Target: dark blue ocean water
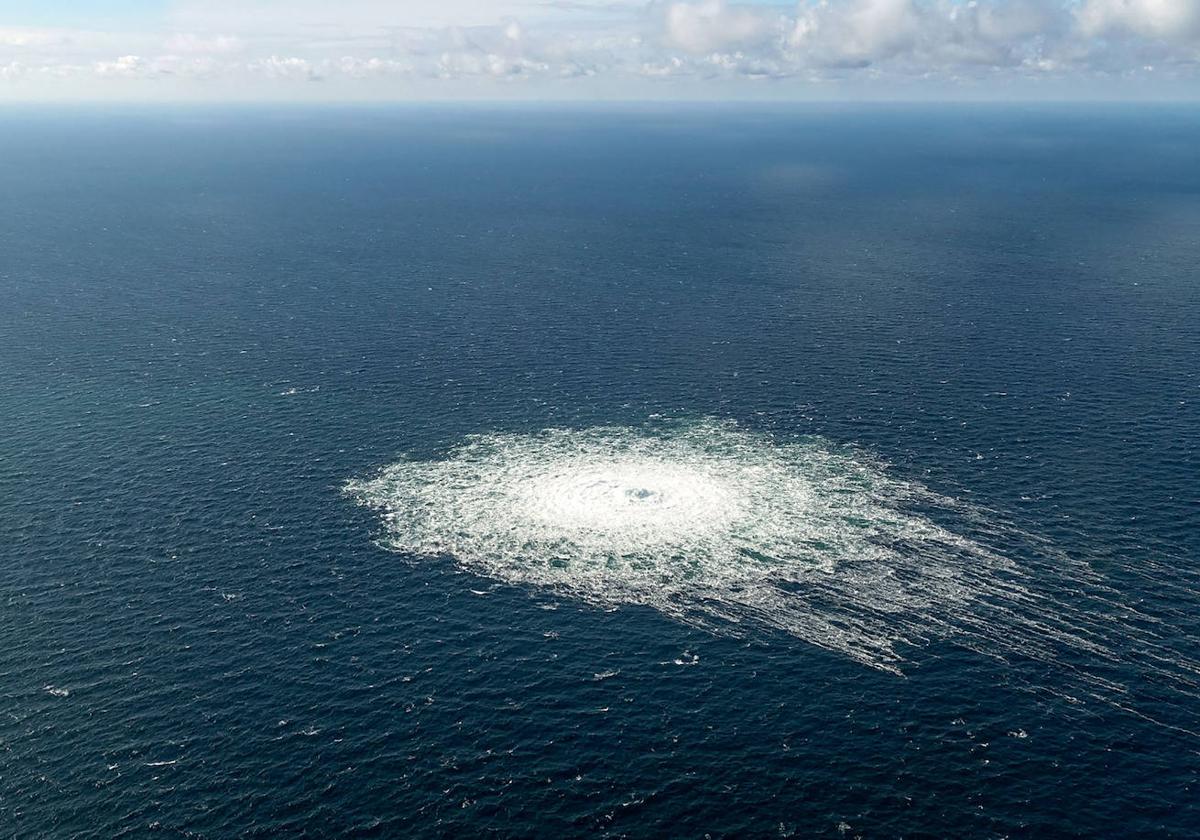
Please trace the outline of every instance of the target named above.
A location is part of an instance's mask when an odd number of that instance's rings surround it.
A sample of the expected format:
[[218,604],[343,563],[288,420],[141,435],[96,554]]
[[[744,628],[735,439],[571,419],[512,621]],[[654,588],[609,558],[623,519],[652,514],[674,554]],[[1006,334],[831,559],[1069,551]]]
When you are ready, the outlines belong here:
[[[529,836],[1200,837],[1200,177],[1200,110],[1179,108],[612,108],[604,109],[6,110],[0,114],[0,836]],[[1080,564],[1106,592],[1091,630],[1106,654],[1026,661],[933,637],[905,652],[904,676],[882,672],[778,630],[714,635],[641,605],[606,611],[535,586],[491,585],[444,558],[423,560],[384,550],[380,515],[345,496],[344,486],[403,457],[438,458],[469,434],[645,425],[656,417],[729,421],[757,435],[815,435],[887,462],[889,474],[963,501],[1028,535],[1002,547],[1051,610],[1087,602],[1068,577],[1042,576],[1049,555]],[[1072,673],[1087,667],[1117,684],[1107,700],[1081,697]],[[968,517],[947,526],[978,539]]]

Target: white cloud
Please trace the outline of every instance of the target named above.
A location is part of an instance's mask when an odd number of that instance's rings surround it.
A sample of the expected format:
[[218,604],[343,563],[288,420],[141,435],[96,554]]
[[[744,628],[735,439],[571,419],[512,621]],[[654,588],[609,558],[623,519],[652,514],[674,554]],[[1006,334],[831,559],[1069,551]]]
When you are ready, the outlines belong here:
[[936,18],[938,10],[931,12],[926,8],[920,8],[911,0],[856,0],[848,11],[826,16],[832,19],[837,41],[836,46],[848,56],[872,61],[882,59],[913,48],[927,30],[942,22]]
[[282,95],[305,82],[324,81],[386,97],[410,88],[394,82],[470,82],[478,95],[575,79],[599,79],[612,90],[631,96],[683,82],[777,80],[771,89],[800,96],[820,84],[1016,85],[1033,79],[1088,80],[1154,74],[1154,78],[1200,83],[1200,0],[799,0],[794,7],[733,0],[326,0],[177,0],[164,22],[147,31],[107,32],[7,27],[0,12],[0,82],[17,86],[48,84],[51,79],[101,78],[133,84],[146,79],[167,80],[153,89],[184,95],[187,84],[221,84]]
[[797,17],[788,43],[803,63],[841,67],[869,67],[891,61],[902,71],[925,73],[959,72],[972,66],[1010,67],[1038,54],[1062,30],[1060,19],[1066,14],[1063,6],[1056,17],[1045,5],[1023,0],[960,3],[949,0],[848,0],[837,5],[824,3],[803,7]]
[[764,44],[771,36],[780,17],[760,8],[744,6],[732,6],[724,0],[702,0],[698,2],[685,2],[681,0],[665,5],[665,43],[691,53],[709,53]]
[[1100,36],[1122,34],[1176,41],[1200,38],[1200,0],[1085,0],[1076,11],[1081,30],[1088,36]]
[[360,79],[379,77],[411,75],[415,68],[410,63],[391,59],[372,58],[362,59],[351,56],[345,56],[330,65],[327,75],[341,75],[349,78]]
[[126,55],[111,61],[97,62],[94,67],[95,75],[103,77],[132,78],[145,75],[149,66],[143,58],[135,55]]
[[269,56],[269,57],[252,61],[247,66],[251,73],[260,74],[271,79],[282,80],[320,81],[322,77],[317,67],[307,59],[296,57]]

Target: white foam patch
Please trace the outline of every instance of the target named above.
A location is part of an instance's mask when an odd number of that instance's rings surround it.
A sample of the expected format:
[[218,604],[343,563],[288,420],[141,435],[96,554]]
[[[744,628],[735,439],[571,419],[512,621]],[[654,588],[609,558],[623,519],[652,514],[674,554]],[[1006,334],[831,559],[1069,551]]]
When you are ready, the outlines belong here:
[[[718,633],[744,634],[755,628],[780,631],[877,668],[900,673],[910,652],[941,639],[996,657],[1034,659],[1076,674],[1091,696],[1119,697],[1125,688],[1078,664],[1115,659],[1105,639],[1112,637],[1111,594],[1087,569],[1015,529],[999,525],[980,511],[915,483],[899,480],[865,452],[816,438],[782,441],[722,421],[709,420],[634,428],[617,427],[471,436],[437,460],[405,460],[346,488],[354,498],[383,512],[386,546],[416,559],[448,557],[470,572],[516,585],[537,587],[604,608],[635,603]],[[1032,582],[1054,574],[1070,597],[1050,597]],[[999,546],[1021,544],[1022,563],[1015,563]],[[1147,659],[1165,656],[1151,640],[1142,651]]]
[[748,623],[778,629],[875,666],[895,669],[901,661],[900,645],[921,643],[946,629],[946,619],[1002,580],[1013,564],[985,546],[943,528],[914,508],[954,504],[923,488],[890,478],[880,466],[859,452],[812,439],[782,444],[727,423],[709,421],[651,429],[607,428],[547,431],[534,435],[482,435],[469,438],[440,461],[401,461],[372,480],[351,482],[348,492],[385,513],[389,548],[417,556],[450,556],[469,571],[511,583],[545,587],[596,605],[643,604],[689,622],[726,630]]

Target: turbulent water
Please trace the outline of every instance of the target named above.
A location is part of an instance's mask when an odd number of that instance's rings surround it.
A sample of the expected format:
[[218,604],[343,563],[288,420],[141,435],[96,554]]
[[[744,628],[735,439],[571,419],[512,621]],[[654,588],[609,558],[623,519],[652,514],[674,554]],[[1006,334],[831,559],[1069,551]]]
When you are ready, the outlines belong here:
[[746,623],[775,628],[878,667],[898,669],[902,645],[971,630],[980,597],[998,596],[1003,604],[1026,599],[1029,594],[1012,583],[1013,565],[987,546],[941,527],[917,506],[952,507],[955,503],[917,485],[893,480],[866,454],[818,439],[781,443],[726,423],[706,422],[647,429],[611,428],[473,437],[439,461],[401,461],[373,480],[350,483],[348,492],[385,512],[390,549],[423,556],[450,555],[469,570],[511,583],[548,587],[597,605],[644,604],[677,618],[728,631]]
[[[1199,664],[1165,651],[1136,625],[1140,616],[1088,569],[1033,536],[919,484],[891,478],[884,465],[861,450],[812,437],[784,442],[711,419],[698,422],[658,422],[642,428],[613,427],[472,436],[438,460],[402,460],[372,479],[349,482],[347,493],[384,514],[388,549],[425,559],[448,555],[469,571],[512,584],[542,587],[596,606],[639,604],[718,633],[743,635],[753,627],[781,631],[871,666],[902,674],[906,651],[944,640],[998,658],[1030,658],[1073,673],[1031,688],[1075,700],[1081,694],[1120,705],[1127,687],[1103,678],[1101,664],[1121,659],[1115,648],[1135,643],[1138,657],[1185,702],[1200,701]],[[1024,542],[1026,563],[1013,563],[995,543]],[[970,529],[970,536],[938,523],[948,515]],[[1051,595],[1049,583],[1066,584],[1065,594]]]

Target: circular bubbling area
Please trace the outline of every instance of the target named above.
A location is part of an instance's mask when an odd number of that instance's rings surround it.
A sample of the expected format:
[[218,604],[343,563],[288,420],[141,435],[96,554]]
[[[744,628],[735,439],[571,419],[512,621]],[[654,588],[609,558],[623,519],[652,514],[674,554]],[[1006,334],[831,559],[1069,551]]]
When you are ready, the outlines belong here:
[[[705,469],[666,463],[648,456],[606,460],[593,456],[565,460],[550,471],[529,476],[528,482],[517,482],[513,511],[577,541],[605,540],[609,551],[622,547],[630,553],[722,530],[742,515],[738,491]],[[597,545],[592,550],[607,553]]]
[[963,511],[963,507],[924,488],[888,477],[882,466],[860,451],[811,438],[785,442],[717,420],[651,427],[550,430],[530,435],[497,434],[472,436],[437,461],[400,461],[374,478],[348,484],[349,494],[384,513],[386,546],[415,558],[449,557],[469,571],[513,584],[538,586],[596,605],[640,604],[717,632],[743,633],[756,626],[785,632],[879,668],[899,670],[904,647],[951,634],[972,647],[982,639],[975,605],[981,595],[993,617],[1026,598],[1011,563],[987,546],[938,525],[929,511]]
[[[1112,679],[1117,662],[1147,676],[1180,707],[1194,707],[1200,696],[1200,662],[1178,652],[1151,615],[1144,615],[1086,565],[977,508],[889,475],[884,465],[861,450],[812,437],[783,441],[719,420],[470,437],[437,460],[405,460],[346,487],[347,493],[384,516],[382,544],[416,562],[448,558],[469,572],[517,586],[534,587],[596,606],[641,605],[714,633],[744,636],[756,632],[782,632],[879,669],[903,674],[907,655],[944,641],[1004,662],[1030,664],[1030,688],[1076,703],[1091,697],[1154,721],[1136,707],[1128,685]],[[1200,725],[1180,730],[1200,738]]]

